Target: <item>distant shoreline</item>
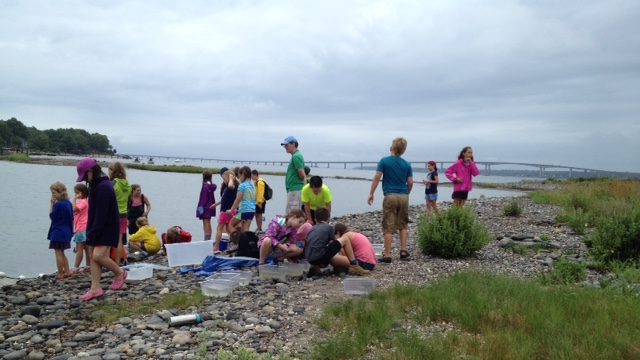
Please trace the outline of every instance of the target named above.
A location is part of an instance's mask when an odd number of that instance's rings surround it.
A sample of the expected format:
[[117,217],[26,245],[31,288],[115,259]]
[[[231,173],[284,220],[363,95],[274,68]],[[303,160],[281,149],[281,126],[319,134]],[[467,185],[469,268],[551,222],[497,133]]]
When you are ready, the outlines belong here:
[[[475,182],[473,185],[479,188],[502,190],[531,191],[546,189],[556,189],[561,181],[556,180],[552,181],[540,180],[541,181],[527,180],[522,181],[509,183],[485,183]],[[135,163],[125,163],[126,168],[147,171],[168,172],[177,173],[200,174],[206,169],[210,170],[216,174],[219,170],[218,168],[208,168],[190,165],[155,165]],[[22,156],[12,159],[11,156],[0,156],[0,161],[13,162],[40,165],[69,166],[76,166],[77,160],[61,158],[41,157],[36,158],[27,156]],[[372,180],[364,177],[336,176],[322,176],[325,178],[366,181]],[[274,172],[264,171],[260,174],[278,176],[285,176],[285,172]],[[444,182],[439,185],[447,188],[452,185],[448,182]],[[106,161],[100,161],[100,165],[104,167],[110,163]],[[416,183],[421,184],[417,180]]]

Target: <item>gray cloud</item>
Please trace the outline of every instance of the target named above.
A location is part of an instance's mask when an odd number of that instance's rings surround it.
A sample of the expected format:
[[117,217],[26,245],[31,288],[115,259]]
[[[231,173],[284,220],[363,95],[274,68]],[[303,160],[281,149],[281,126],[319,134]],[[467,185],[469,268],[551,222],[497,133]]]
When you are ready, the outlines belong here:
[[342,159],[374,160],[384,155],[393,136],[404,136],[409,140],[408,159],[453,159],[463,145],[473,144],[479,159],[554,163],[607,169],[640,171],[640,161],[635,158],[639,136],[640,48],[640,4],[634,1],[603,2],[579,1],[556,2],[478,1],[329,2],[257,1],[221,2],[75,2],[16,1],[3,3],[0,13],[0,118],[14,117],[39,128],[77,126],[107,134],[120,152],[249,159],[287,158],[278,145],[282,137],[293,133],[300,138],[306,158],[319,160]]

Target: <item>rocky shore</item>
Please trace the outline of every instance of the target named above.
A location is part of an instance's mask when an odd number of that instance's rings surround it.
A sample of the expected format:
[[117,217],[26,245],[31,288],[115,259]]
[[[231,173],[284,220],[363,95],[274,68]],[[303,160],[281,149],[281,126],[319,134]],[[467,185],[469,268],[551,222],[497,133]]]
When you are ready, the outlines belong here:
[[[89,287],[89,275],[85,274],[60,282],[53,276],[19,280],[16,284],[3,286],[0,292],[0,359],[213,359],[218,349],[251,348],[257,351],[303,358],[322,333],[313,323],[325,304],[348,299],[343,290],[342,277],[330,275],[285,282],[260,281],[256,276],[249,285],[236,289],[226,298],[207,298],[199,308],[181,310],[158,308],[150,315],[131,314],[109,324],[97,326],[94,321],[97,304],[117,304],[142,299],[158,299],[165,294],[198,291],[201,278],[173,270],[155,271],[152,279],[139,282],[128,281],[125,291],[107,291],[103,298],[84,304],[78,299]],[[410,241],[411,261],[399,261],[396,245],[392,263],[379,265],[371,276],[377,280],[377,288],[382,289],[399,284],[421,284],[457,271],[490,271],[516,277],[532,277],[551,268],[554,259],[562,256],[582,262],[587,252],[580,235],[573,234],[569,228],[557,225],[555,219],[561,209],[551,206],[534,204],[528,198],[520,198],[524,214],[518,218],[504,217],[503,208],[511,199],[492,199],[477,199],[468,203],[495,239],[473,258],[453,260],[435,258],[421,254],[415,244],[418,216],[424,211],[423,207],[411,207]],[[374,244],[383,242],[380,230],[381,212],[376,211],[333,219],[362,231]],[[172,316],[195,312],[211,315],[212,319],[201,323],[179,327],[170,327],[167,320]],[[534,249],[522,255],[509,249],[517,246]],[[155,256],[144,260],[166,265],[166,258]],[[112,280],[109,274],[103,277],[103,288],[107,289]],[[450,203],[439,203],[441,209],[447,208]]]

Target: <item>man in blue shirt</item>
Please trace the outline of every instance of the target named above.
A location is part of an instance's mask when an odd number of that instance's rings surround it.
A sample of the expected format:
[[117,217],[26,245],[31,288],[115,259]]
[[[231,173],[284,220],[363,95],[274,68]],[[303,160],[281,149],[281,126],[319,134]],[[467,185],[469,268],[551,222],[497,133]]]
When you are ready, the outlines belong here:
[[383,158],[378,162],[376,173],[373,179],[368,200],[369,205],[373,204],[375,191],[382,178],[382,187],[384,196],[383,203],[383,230],[385,242],[385,255],[378,261],[384,263],[391,263],[391,246],[393,234],[399,231],[401,249],[400,254],[400,260],[408,260],[409,254],[407,250],[408,232],[408,225],[409,219],[408,215],[409,197],[413,184],[413,177],[411,165],[401,157],[406,150],[407,142],[404,138],[398,137],[393,140],[390,149],[391,155]]

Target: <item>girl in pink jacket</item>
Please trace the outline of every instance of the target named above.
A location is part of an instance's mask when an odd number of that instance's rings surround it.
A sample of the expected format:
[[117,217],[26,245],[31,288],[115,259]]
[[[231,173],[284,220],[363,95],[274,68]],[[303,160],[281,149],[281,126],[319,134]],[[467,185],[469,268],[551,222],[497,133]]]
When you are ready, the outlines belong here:
[[454,185],[454,190],[452,197],[455,206],[463,206],[468,198],[468,193],[472,190],[473,186],[472,177],[479,175],[479,171],[474,161],[473,152],[472,148],[470,146],[466,146],[461,151],[458,157],[458,161],[449,167],[446,171],[446,176]]

